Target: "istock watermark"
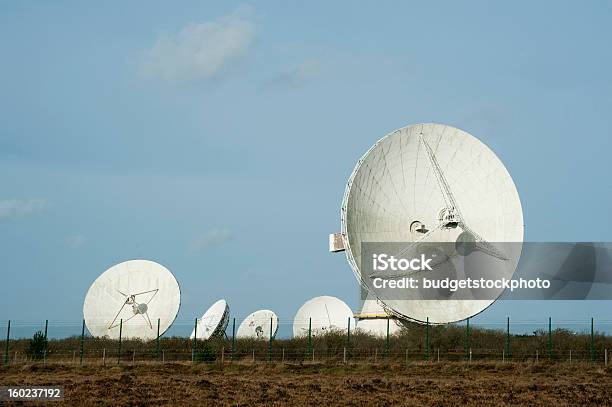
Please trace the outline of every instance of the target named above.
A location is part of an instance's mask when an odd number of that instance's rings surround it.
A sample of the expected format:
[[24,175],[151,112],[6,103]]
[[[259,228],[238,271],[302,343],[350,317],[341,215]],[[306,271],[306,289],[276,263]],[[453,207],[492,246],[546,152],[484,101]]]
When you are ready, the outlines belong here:
[[428,270],[432,271],[430,264],[434,258],[427,258],[425,254],[421,254],[420,258],[407,259],[405,258],[396,258],[394,255],[382,254],[373,254],[373,259],[372,268],[376,271],[384,271],[388,270],[397,271],[404,271],[411,270],[415,271],[419,270],[421,271]]
[[366,289],[363,293],[372,292],[381,300],[548,300],[612,300],[612,242],[494,242],[459,241],[433,242],[429,241],[380,243],[376,242],[361,242],[360,262],[357,270]]

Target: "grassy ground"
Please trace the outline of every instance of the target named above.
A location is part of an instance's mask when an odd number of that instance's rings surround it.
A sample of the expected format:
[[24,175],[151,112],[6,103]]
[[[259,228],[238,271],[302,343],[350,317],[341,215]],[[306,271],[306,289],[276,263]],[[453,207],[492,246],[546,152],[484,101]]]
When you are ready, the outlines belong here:
[[70,364],[25,364],[0,367],[0,385],[64,385],[66,405],[312,405],[431,405],[454,406],[462,404],[489,405],[612,405],[612,368],[599,365],[542,362],[538,363],[449,362],[433,363],[418,362],[407,365],[362,364],[305,364],[257,363],[209,364],[169,363],[163,364],[145,363],[117,366],[77,366]]

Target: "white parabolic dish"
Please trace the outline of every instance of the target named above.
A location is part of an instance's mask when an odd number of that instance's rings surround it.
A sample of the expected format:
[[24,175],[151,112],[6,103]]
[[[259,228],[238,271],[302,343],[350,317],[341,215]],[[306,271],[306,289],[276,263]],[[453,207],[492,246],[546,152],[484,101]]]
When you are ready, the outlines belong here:
[[120,327],[122,338],[136,338],[144,340],[149,340],[157,337],[158,319],[160,336],[170,327],[177,315],[180,305],[180,291],[178,283],[170,271],[160,264],[147,260],[130,260],[113,266],[107,270],[96,279],[87,292],[84,303],[83,312],[86,325],[90,333],[96,337],[106,336],[114,339],[119,338]]
[[400,323],[397,319],[393,318],[385,319],[379,318],[381,319],[362,319],[358,321],[356,326],[357,330],[367,334],[379,337],[383,337],[386,336],[387,330],[387,325],[389,328],[389,335],[398,335],[401,331],[402,327]]
[[[229,321],[229,307],[227,303],[224,299],[221,299],[216,302],[203,314],[202,318],[197,321],[197,339],[202,339],[206,340],[212,337],[220,336],[224,333]],[[190,335],[191,340],[195,337],[195,328]]]
[[346,331],[350,320],[351,327],[355,327],[353,317],[353,313],[348,305],[336,297],[326,296],[321,296],[310,299],[300,307],[295,316],[293,326],[293,333],[294,337],[299,337],[308,335],[309,323],[311,323],[311,335],[323,334],[332,331]]
[[248,316],[245,319],[240,325],[235,336],[242,338],[269,339],[271,333],[274,339],[278,329],[278,317],[272,310],[259,310],[252,313]]
[[403,325],[395,318],[390,316],[379,303],[376,299],[372,297],[372,294],[368,294],[368,297],[364,301],[360,313],[356,316],[357,318],[356,329],[368,334],[381,337],[387,335],[387,326],[390,335],[394,335],[400,333]]
[[[341,210],[341,230],[348,261],[361,285],[369,277],[361,274],[361,243],[366,242],[414,242],[422,238],[420,225],[424,224],[432,233],[426,238],[436,242],[454,242],[462,227],[476,232],[483,242],[522,242],[524,229],[521,202],[512,178],[498,157],[484,144],[466,132],[450,126],[438,124],[419,124],[399,129],[380,139],[358,162],[347,183]],[[460,300],[399,300],[380,298],[385,308],[396,316],[419,322],[446,323],[462,320],[479,313],[493,303],[496,299]],[[461,215],[459,226],[453,229],[440,227],[442,213],[449,205],[449,200],[457,205],[457,215]],[[514,251],[503,266],[513,273],[520,256],[521,244],[511,246]]]

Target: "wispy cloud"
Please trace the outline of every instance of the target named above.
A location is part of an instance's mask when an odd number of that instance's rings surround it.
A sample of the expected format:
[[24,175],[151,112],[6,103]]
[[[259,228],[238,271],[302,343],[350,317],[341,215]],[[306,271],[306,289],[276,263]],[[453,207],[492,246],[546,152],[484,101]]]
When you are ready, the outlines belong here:
[[143,69],[147,76],[161,79],[168,82],[189,82],[215,79],[222,74],[229,65],[243,55],[251,44],[255,35],[256,28],[251,16],[250,8],[242,7],[232,13],[213,21],[190,23],[175,34],[161,36],[146,54]]
[[293,88],[301,86],[318,76],[321,70],[321,63],[317,60],[312,59],[304,61],[298,65],[286,71],[281,73],[264,83],[264,88],[270,89]]
[[206,250],[211,247],[217,245],[233,240],[234,236],[228,229],[213,228],[196,237],[191,243],[190,248],[193,251],[201,251]]
[[42,213],[46,206],[46,201],[42,200],[22,200],[13,199],[9,200],[0,200],[0,221],[33,215],[38,215]]
[[85,245],[87,241],[86,237],[82,235],[71,235],[73,236],[68,236],[66,239],[66,244],[69,248],[76,249],[81,247]]

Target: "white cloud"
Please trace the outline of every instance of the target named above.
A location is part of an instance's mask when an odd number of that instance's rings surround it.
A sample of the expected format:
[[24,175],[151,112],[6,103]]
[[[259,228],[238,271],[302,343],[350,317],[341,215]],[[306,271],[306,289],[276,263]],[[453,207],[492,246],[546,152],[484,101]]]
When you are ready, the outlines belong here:
[[46,206],[46,202],[43,200],[19,200],[13,199],[11,200],[4,200],[0,201],[0,221],[31,215],[37,215],[43,212]]
[[170,82],[184,82],[210,80],[219,76],[231,62],[236,60],[247,50],[255,35],[255,25],[250,18],[250,13],[248,9],[242,8],[232,13],[213,21],[190,23],[175,34],[161,36],[147,53],[143,68],[147,75]]
[[70,248],[74,249],[82,247],[87,242],[87,238],[85,236],[81,235],[74,235],[66,238],[66,245]]
[[284,72],[271,79],[264,84],[264,87],[269,88],[293,88],[301,86],[314,78],[321,72],[321,65],[319,61],[315,60],[306,60],[291,69]]
[[225,229],[213,228],[196,237],[191,243],[191,250],[196,251],[202,251],[207,249],[213,246],[218,245],[224,243],[233,239],[233,234],[229,230]]

